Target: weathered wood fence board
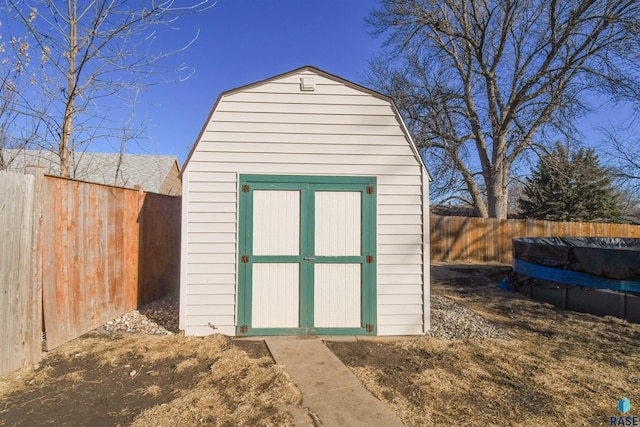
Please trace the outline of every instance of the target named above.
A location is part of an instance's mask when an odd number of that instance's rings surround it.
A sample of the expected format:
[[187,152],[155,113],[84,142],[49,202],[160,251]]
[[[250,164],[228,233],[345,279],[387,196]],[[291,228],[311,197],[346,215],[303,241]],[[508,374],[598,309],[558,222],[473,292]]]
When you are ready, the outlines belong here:
[[511,249],[511,239],[521,237],[566,236],[636,237],[640,239],[640,226],[625,224],[613,224],[570,222],[559,222],[532,220],[506,220],[464,217],[448,217],[433,215],[430,218],[431,233],[431,261],[489,262],[511,263],[512,258]]
[[40,359],[42,344],[43,319],[48,349],[52,349],[125,313],[179,288],[181,198],[48,176],[34,170],[32,175],[0,172],[0,376]]
[[0,248],[0,375],[4,375],[29,363],[39,360],[41,351],[41,290],[39,257],[32,258],[32,250],[38,249],[39,215],[37,192],[39,188],[41,177],[4,172],[0,172]]
[[51,214],[45,216],[43,227],[45,263],[43,284],[44,322],[48,349],[52,349],[154,299],[176,290],[179,284],[180,222],[181,203],[180,198],[45,176],[45,211]]

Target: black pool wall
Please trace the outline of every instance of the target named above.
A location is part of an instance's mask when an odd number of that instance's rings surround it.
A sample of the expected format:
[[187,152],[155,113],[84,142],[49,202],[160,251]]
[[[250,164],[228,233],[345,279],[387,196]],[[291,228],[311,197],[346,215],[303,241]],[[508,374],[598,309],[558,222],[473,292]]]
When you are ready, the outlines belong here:
[[[513,244],[514,271],[511,278],[511,284],[513,288],[535,299],[550,303],[561,308],[603,316],[608,315],[623,318],[635,323],[640,323],[640,292],[633,292],[640,289],[640,239],[591,237],[543,237],[514,239]],[[531,266],[539,266],[547,268],[537,268]],[[575,284],[581,282],[584,286]]]

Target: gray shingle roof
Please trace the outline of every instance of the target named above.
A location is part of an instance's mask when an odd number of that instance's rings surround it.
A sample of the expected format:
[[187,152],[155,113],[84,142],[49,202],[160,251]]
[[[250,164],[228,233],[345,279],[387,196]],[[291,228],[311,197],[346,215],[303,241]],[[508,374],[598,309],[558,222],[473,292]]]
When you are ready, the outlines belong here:
[[[118,167],[120,155],[116,153],[104,153],[81,152],[73,153],[70,159],[71,169],[70,174],[72,178],[90,182],[132,188],[137,185],[144,191],[159,192],[162,184],[168,173],[175,164],[179,164],[176,156],[156,155],[122,154],[122,161]],[[3,158],[8,170],[24,172],[26,166],[35,165],[45,167],[45,174],[60,175],[59,158],[57,154],[46,150],[26,150],[2,149]]]

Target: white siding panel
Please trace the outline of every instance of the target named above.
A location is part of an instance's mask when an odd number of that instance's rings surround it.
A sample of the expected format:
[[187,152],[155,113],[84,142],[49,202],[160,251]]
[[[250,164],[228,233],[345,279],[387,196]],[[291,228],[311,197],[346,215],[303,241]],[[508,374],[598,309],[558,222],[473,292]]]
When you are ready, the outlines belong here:
[[286,114],[278,113],[256,112],[222,112],[218,111],[216,114],[216,123],[232,123],[236,122],[245,123],[249,122],[271,124],[271,123],[302,124],[339,125],[350,125],[383,126],[392,126],[396,128],[398,123],[395,117],[387,115],[371,116],[373,115],[346,115],[324,114],[310,114],[290,113]]
[[[419,283],[414,285],[395,285],[397,284],[389,285],[385,285],[379,284],[378,289],[378,295],[383,295],[387,294],[394,295],[421,295],[421,286],[423,286]],[[379,305],[382,301],[378,301]]]
[[[216,283],[216,279],[211,281],[212,284],[199,284],[202,283],[196,280],[189,286],[187,295],[210,295],[214,296],[223,295],[233,295],[235,298],[235,279],[232,279],[230,283],[220,282],[222,283]],[[212,277],[216,277],[214,274]]]
[[236,203],[223,203],[221,202],[215,203],[197,202],[193,202],[189,204],[189,212],[195,213],[217,212],[221,213],[225,212],[232,213],[236,214],[237,208]]
[[[260,153],[267,154],[280,153],[301,155],[312,154],[327,154],[327,144],[314,143],[310,143],[302,145],[298,142],[267,143],[260,141],[253,141],[249,142],[243,141],[224,141],[224,143],[215,145],[211,144],[203,146],[199,153],[236,153],[239,151],[249,153]],[[392,144],[384,145],[381,144],[377,145],[368,145],[361,148],[361,154],[380,156],[405,156],[412,158],[413,156],[410,148],[404,149]],[[354,151],[352,145],[340,145],[336,144],[331,146],[331,154],[339,154],[352,155]],[[384,185],[399,186],[404,184],[386,184]],[[422,194],[413,191],[408,194]],[[410,189],[414,185],[407,185]],[[207,181],[201,180],[197,182],[205,182]]]
[[215,183],[203,181],[191,181],[190,184],[190,192],[200,192],[209,193],[215,191],[215,194],[225,193],[229,193],[235,195],[237,190],[235,183]]
[[236,218],[235,212],[215,212],[217,211],[202,212],[192,211],[189,213],[191,222],[202,223],[234,223]]
[[260,93],[240,92],[235,94],[227,96],[228,99],[237,102],[271,103],[302,104],[326,104],[349,105],[389,105],[387,101],[366,95],[344,95],[340,96],[319,94],[315,93],[298,93],[290,94],[268,93]]
[[315,254],[319,256],[361,256],[361,192],[321,192],[317,191],[315,195]]
[[224,301],[218,302],[218,303],[202,305],[204,304],[190,304],[190,315],[197,316],[204,315],[208,315],[214,313],[218,316],[224,315],[233,316],[235,313],[235,307],[233,302],[224,304]]
[[413,275],[409,274],[395,275],[387,275],[378,273],[378,284],[381,285],[420,285],[422,282],[422,276],[418,274]]
[[[264,163],[287,164],[299,164],[303,163],[335,165],[352,165],[361,162],[361,154],[316,154],[305,156],[300,156],[300,153],[273,153],[266,156],[262,153],[257,153],[247,152],[242,158],[243,163],[253,163],[257,164]],[[366,158],[369,164],[393,166],[405,166],[412,167],[415,163],[415,159],[408,155],[402,156],[375,156],[371,155]],[[226,152],[207,152],[201,151],[198,161],[214,162],[222,164],[237,161],[237,154]],[[194,187],[193,191],[211,191],[211,185],[204,182],[193,182]],[[221,186],[221,191],[226,191],[235,194],[236,188],[225,185],[225,189]]]
[[378,245],[393,244],[422,244],[422,234],[398,235],[378,235]]
[[235,243],[201,243],[189,242],[188,245],[187,252],[190,254],[235,254]]
[[194,226],[196,227],[191,227],[195,231],[190,231],[187,233],[183,233],[188,235],[188,241],[191,243],[236,243],[235,226],[234,226],[231,232],[219,232],[221,233],[201,231],[200,227]]
[[314,264],[315,281],[314,286],[314,326],[319,327],[361,327],[361,264]]
[[379,224],[390,225],[398,224],[413,225],[417,225],[421,227],[422,223],[422,215],[412,215],[406,214],[402,215],[398,214],[387,214],[379,217]]
[[253,195],[253,255],[298,255],[300,251],[300,191],[295,191],[254,190]]
[[237,179],[237,175],[234,173],[222,173],[210,171],[192,171],[189,175],[190,181],[195,182],[221,183],[233,183],[235,186]]
[[397,265],[383,265],[378,266],[379,270],[383,270],[382,274],[389,275],[387,274],[398,275],[422,275],[422,269],[420,264],[416,265],[417,264]]
[[201,264],[214,264],[218,265],[223,264],[233,264],[235,261],[235,255],[233,252],[229,253],[192,253],[188,252],[189,260],[190,265]]
[[390,245],[378,245],[378,255],[389,255],[422,254],[422,245],[418,244],[408,245],[403,245],[394,244]]
[[[226,305],[234,307],[235,301],[235,294],[219,295],[204,295],[188,294],[187,297],[187,304],[196,306],[209,305]],[[193,314],[198,314],[194,312]]]
[[265,327],[299,327],[299,263],[281,263],[261,264],[255,263],[253,267],[252,298],[252,327],[258,328]]
[[387,174],[378,176],[378,185],[406,185],[410,186],[415,185],[422,185],[419,177],[414,174],[408,175],[385,175]]
[[411,254],[379,254],[378,259],[378,265],[413,265],[421,263],[422,259],[422,252]]
[[382,235],[421,235],[422,231],[421,230],[422,226],[417,224],[411,224],[407,225],[399,224],[390,224],[392,225],[378,224],[378,233]]
[[215,329],[227,326],[234,326],[235,320],[235,315],[216,314],[214,310],[216,306],[209,306],[212,310],[211,314],[203,315],[187,315],[187,321],[186,326],[189,327],[193,326],[196,327],[209,326],[210,330],[209,334],[219,332]]
[[[289,113],[298,114],[321,114],[346,115],[351,116],[355,115],[362,116],[373,116],[388,115],[392,114],[391,108],[387,105],[338,105],[316,104],[294,104],[279,103],[275,104],[264,104],[260,106],[260,112],[269,113],[281,113],[285,114]],[[244,102],[235,102],[232,100],[228,100],[222,103],[216,111],[216,115],[221,112],[255,112],[255,104]]]
[[[398,126],[394,125],[382,125],[373,127],[366,125],[348,124],[344,125],[340,124],[316,124],[294,123],[252,123],[251,125],[247,124],[242,127],[242,131],[250,133],[303,133],[318,134],[341,135],[345,134],[374,135],[401,135]],[[216,122],[212,125],[212,129],[217,132],[238,132],[238,126],[236,123],[224,122]]]
[[388,305],[397,305],[401,306],[408,305],[415,305],[417,304],[421,306],[422,302],[422,299],[420,295],[412,295],[401,294],[397,295],[384,295],[381,300],[382,302],[379,306]]
[[422,315],[422,299],[419,295],[412,304],[396,304],[392,305],[388,304],[380,304],[378,307],[378,314],[383,315],[402,315],[406,314],[411,315]]
[[209,233],[235,233],[236,229],[235,223],[220,223],[200,222],[196,222],[190,219],[187,229],[188,233],[198,232]]
[[[371,145],[383,145],[396,144],[399,150],[406,150],[402,144],[406,144],[404,137],[399,135],[394,137],[386,135],[356,134],[345,134],[341,135],[333,134],[296,133],[292,132],[284,133],[260,133],[260,134],[245,132],[216,132],[213,128],[209,128],[205,132],[198,146],[198,151],[194,152],[191,160],[197,160],[200,151],[216,151],[211,145],[223,145],[227,143],[240,142],[287,143],[311,144],[325,144],[329,146],[346,144],[352,146],[355,151]],[[221,172],[217,170],[208,168],[201,171],[209,172]],[[192,168],[191,163],[187,167]]]
[[[216,213],[220,215],[224,214],[228,215],[232,215],[231,221],[235,221],[235,206],[233,206],[234,210],[233,212],[228,212],[232,207],[228,200],[222,200],[216,203],[212,203],[198,202],[189,204],[189,212],[196,213]],[[217,193],[221,195],[225,194],[229,194],[235,197],[236,195],[232,193]],[[221,207],[223,207],[223,211],[220,211],[221,203],[227,203]],[[221,196],[220,199],[224,199]],[[232,200],[231,202],[236,203]]]
[[[286,81],[270,82],[269,84],[256,86],[247,89],[246,93],[266,93],[289,94],[301,94],[299,78],[297,81]],[[368,96],[367,94],[346,86],[337,84],[325,83],[317,81],[318,77],[314,77],[315,81],[315,89],[314,94],[331,95],[364,96]]]
[[421,313],[419,314],[410,314],[402,316],[394,315],[385,315],[379,314],[378,318],[381,324],[388,325],[408,325],[406,324],[415,325],[422,325],[423,318]]
[[187,267],[189,273],[200,274],[231,274],[236,272],[235,264],[229,263],[223,264],[203,263],[205,264],[189,263],[188,262]]
[[378,336],[392,336],[415,335],[423,335],[422,325],[411,324],[397,325],[389,325],[383,322],[385,321],[383,317],[380,321],[380,324],[378,328]]
[[190,198],[190,202],[196,203],[200,202],[215,203],[223,202],[221,203],[235,203],[237,200],[237,194],[234,192],[211,192],[211,185],[207,191],[191,191]]
[[[378,334],[420,334],[428,314],[428,279],[429,267],[422,268],[421,256],[428,262],[428,220],[421,215],[428,215],[428,205],[422,212],[420,203],[428,198],[428,184],[389,103],[385,100],[335,80],[305,70],[304,75],[315,75],[316,92],[299,92],[299,74],[286,76],[222,97],[185,169],[183,177],[192,181],[190,185],[183,183],[183,221],[182,286],[187,288],[181,303],[180,324],[188,334],[206,335],[212,333],[235,334],[235,316],[237,245],[238,174],[373,176],[377,178],[377,261]],[[413,312],[422,297],[427,307],[422,315]],[[216,257],[220,262],[207,262]]]
[[[230,171],[241,171],[241,173],[292,175],[326,175],[329,170],[331,175],[338,176],[374,176],[376,169],[370,165],[358,164],[323,164],[314,162],[313,159],[301,156],[297,159],[294,159],[295,163],[285,163],[281,164],[264,162],[246,163],[241,155],[237,162],[216,163],[215,160],[203,162],[199,160],[191,160],[195,168],[214,167],[219,170]],[[377,169],[386,173],[404,175],[413,171],[419,173],[419,167],[395,165],[382,165]],[[411,204],[422,199],[418,196],[388,196],[399,198],[397,204]],[[205,198],[213,193],[200,193],[203,197],[199,197],[194,193],[194,201],[211,201]],[[228,202],[236,200],[225,197],[218,201]],[[220,196],[233,196],[233,193],[220,193]],[[388,204],[395,204],[391,200]]]
[[422,197],[417,195],[413,196],[409,195],[384,195],[384,197],[380,197],[379,203],[383,205],[420,205]]
[[415,195],[422,196],[422,190],[420,185],[400,185],[384,184],[380,184],[378,190],[378,194],[383,195]]
[[421,215],[422,208],[418,205],[379,205],[378,208],[378,214],[381,218],[387,215]]

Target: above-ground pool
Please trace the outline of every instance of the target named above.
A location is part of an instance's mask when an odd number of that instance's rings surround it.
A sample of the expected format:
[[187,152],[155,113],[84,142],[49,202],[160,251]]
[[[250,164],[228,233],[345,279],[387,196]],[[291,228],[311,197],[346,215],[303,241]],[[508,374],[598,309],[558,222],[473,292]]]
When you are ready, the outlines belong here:
[[509,282],[513,289],[535,299],[544,301],[565,309],[601,315],[609,315],[623,318],[635,323],[640,323],[640,239],[630,238],[578,237],[543,237],[513,239],[513,271]]

